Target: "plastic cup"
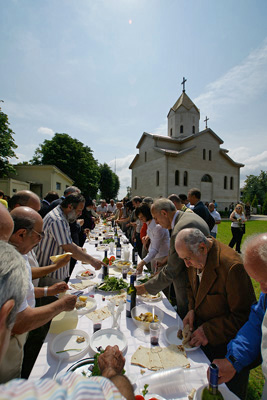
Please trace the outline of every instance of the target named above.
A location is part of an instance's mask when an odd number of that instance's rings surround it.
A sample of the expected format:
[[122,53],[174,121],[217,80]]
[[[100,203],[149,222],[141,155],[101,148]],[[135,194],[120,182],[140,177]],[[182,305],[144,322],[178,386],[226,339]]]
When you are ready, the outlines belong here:
[[93,333],[94,333],[101,329],[102,327],[102,321],[100,320],[96,320],[98,321],[94,321],[93,324]]
[[150,341],[151,345],[158,345],[159,340],[160,328],[160,324],[155,322],[151,322],[149,327],[150,331]]

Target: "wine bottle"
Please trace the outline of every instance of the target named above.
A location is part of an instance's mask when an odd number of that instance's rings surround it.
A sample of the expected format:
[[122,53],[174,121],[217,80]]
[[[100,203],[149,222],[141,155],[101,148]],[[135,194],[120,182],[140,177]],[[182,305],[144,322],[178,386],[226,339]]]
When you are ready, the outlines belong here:
[[203,389],[201,397],[202,400],[222,400],[224,399],[221,393],[218,389],[218,374],[219,370],[216,364],[212,363],[210,364],[209,373],[209,385]]
[[136,246],[136,242],[135,240],[133,245],[132,252],[132,261],[133,265],[137,265],[138,261],[138,252]]
[[118,238],[116,249],[116,258],[119,259],[121,258],[121,249],[120,238]]
[[114,238],[115,246],[117,244],[118,240],[118,236],[117,227],[115,227],[114,230]]
[[136,289],[134,285],[134,283],[136,279],[136,275],[134,274],[130,276],[130,285],[127,290],[126,305],[126,317],[131,318],[131,312],[132,308],[136,306]]
[[108,250],[105,250],[104,253],[105,254],[103,259],[102,261],[107,265],[103,265],[102,268],[102,279],[104,280],[105,277],[109,275],[108,267],[109,261],[108,257],[107,256]]

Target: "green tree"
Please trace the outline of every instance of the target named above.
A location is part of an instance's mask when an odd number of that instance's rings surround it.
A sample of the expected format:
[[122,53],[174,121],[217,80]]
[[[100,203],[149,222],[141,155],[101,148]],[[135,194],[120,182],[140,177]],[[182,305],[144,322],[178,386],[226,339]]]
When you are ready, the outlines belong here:
[[245,183],[243,191],[243,198],[246,199],[253,199],[256,194],[258,200],[260,204],[263,204],[267,190],[267,172],[261,170],[261,172],[258,176],[254,175],[250,175],[246,177]]
[[262,209],[262,213],[265,215],[267,215],[267,194],[266,192],[265,198]]
[[80,189],[85,196],[92,196],[90,197],[95,198],[98,190],[100,176],[98,164],[94,158],[90,147],[84,145],[84,144],[65,133],[56,133],[51,140],[45,140],[36,150],[33,159],[29,161],[32,164],[51,165],[55,165],[63,172],[67,174],[70,178],[74,180],[74,185],[80,188]]
[[17,158],[14,151],[17,147],[13,138],[14,132],[9,128],[9,124],[8,117],[5,113],[3,113],[0,107],[0,177],[7,177],[11,173],[16,173],[15,169],[9,162],[9,158],[13,157]]
[[120,185],[118,176],[114,173],[108,165],[109,164],[103,163],[105,164],[100,164],[99,168],[100,172],[100,181],[99,186],[100,194],[101,198],[103,198],[108,201],[112,198],[116,198],[117,196]]
[[258,204],[258,201],[256,193],[254,197],[251,205],[253,206],[251,207],[257,208]]

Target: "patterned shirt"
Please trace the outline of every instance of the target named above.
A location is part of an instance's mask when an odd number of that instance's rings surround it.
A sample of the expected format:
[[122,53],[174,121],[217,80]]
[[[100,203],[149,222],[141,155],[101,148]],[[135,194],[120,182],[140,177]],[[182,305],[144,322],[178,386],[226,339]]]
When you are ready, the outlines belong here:
[[6,400],[58,400],[120,400],[124,399],[114,384],[108,379],[101,377],[93,377],[87,378],[77,375],[74,373],[66,373],[63,377],[53,380],[48,378],[37,380],[28,380],[16,379],[11,381],[6,384],[0,386],[0,400]]
[[[72,242],[71,234],[68,221],[60,205],[59,205],[46,215],[43,221],[43,229],[45,233],[44,237],[38,245],[35,250],[37,259],[40,267],[45,266],[52,264],[49,256],[55,255],[64,254],[64,249],[63,251],[62,245],[71,244]],[[49,276],[56,279],[63,280],[69,276],[69,263],[48,275]]]

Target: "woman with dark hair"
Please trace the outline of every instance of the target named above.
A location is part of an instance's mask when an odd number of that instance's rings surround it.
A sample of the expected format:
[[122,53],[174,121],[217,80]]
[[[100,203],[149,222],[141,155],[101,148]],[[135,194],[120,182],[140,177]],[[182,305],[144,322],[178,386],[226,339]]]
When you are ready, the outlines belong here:
[[137,272],[141,273],[144,265],[147,265],[150,261],[152,264],[152,273],[153,271],[153,267],[154,261],[159,261],[163,259],[167,256],[169,251],[170,241],[169,233],[168,229],[163,228],[155,222],[151,213],[150,208],[148,204],[143,203],[141,206],[136,209],[136,215],[138,219],[142,222],[147,224],[147,239],[150,238],[150,244],[148,249],[148,253],[143,259],[137,266]]

